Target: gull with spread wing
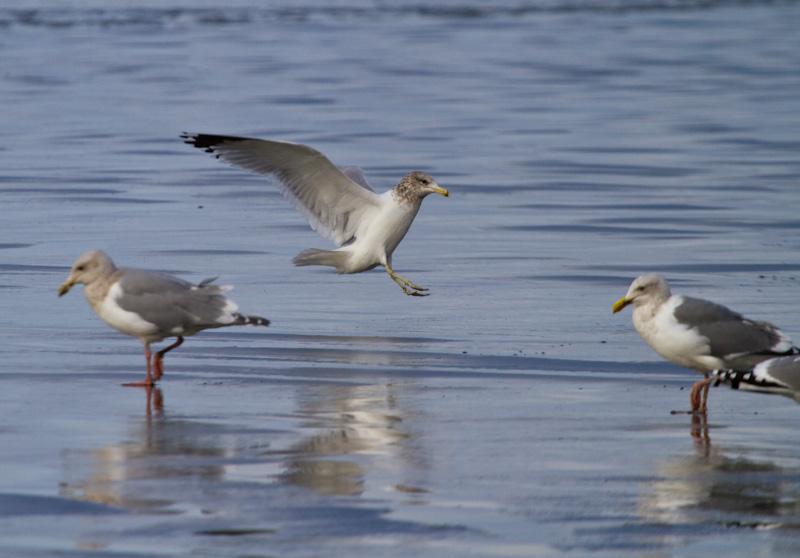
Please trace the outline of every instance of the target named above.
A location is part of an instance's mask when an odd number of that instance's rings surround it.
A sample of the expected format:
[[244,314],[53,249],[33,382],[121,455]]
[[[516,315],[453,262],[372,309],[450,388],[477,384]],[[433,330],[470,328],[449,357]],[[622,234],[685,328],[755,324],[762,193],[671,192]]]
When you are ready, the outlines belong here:
[[392,268],[392,254],[407,232],[419,209],[423,198],[434,192],[449,197],[448,191],[440,187],[429,174],[419,171],[410,172],[392,189],[382,194],[376,193],[368,183],[361,169],[357,167],[338,168],[321,152],[301,144],[228,136],[201,134],[182,134],[187,143],[206,150],[229,163],[259,174],[271,176],[282,193],[307,219],[314,230],[334,241],[340,247],[335,250],[305,249],[292,260],[296,266],[320,265],[334,267],[339,274],[359,273],[383,265],[392,279],[410,296],[427,296],[426,290],[394,272]]

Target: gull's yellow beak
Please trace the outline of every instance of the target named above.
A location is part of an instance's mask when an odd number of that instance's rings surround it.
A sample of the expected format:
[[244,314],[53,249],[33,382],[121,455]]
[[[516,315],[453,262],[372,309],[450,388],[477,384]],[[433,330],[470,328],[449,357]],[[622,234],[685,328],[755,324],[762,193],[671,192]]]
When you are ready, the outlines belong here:
[[633,301],[626,298],[627,297],[623,297],[616,302],[615,302],[612,308],[613,313],[617,313],[633,302]]
[[66,282],[61,285],[58,291],[58,297],[62,296],[68,292],[72,287],[75,284],[68,280]]
[[445,189],[438,186],[437,186],[433,188],[433,192],[436,193],[440,194],[445,197],[449,197],[449,192]]

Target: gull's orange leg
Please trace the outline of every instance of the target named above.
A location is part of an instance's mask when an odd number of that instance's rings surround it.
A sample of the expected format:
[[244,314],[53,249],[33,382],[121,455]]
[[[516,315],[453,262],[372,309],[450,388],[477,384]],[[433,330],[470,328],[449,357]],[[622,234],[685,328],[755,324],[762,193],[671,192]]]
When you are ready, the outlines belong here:
[[145,343],[145,354],[147,365],[147,372],[146,379],[140,382],[136,382],[126,383],[122,386],[131,387],[149,387],[154,385],[155,381],[151,373],[151,351],[149,343]]
[[700,380],[694,383],[690,395],[691,411],[672,411],[671,414],[680,414],[684,413],[693,414],[707,414],[707,401],[710,385],[712,382],[716,380],[717,375],[710,377],[707,371],[704,375],[704,380]]
[[176,342],[162,350],[156,353],[153,359],[153,366],[154,370],[153,377],[153,381],[160,379],[164,372],[163,363],[163,358],[164,354],[173,349],[176,348],[182,344],[185,338],[178,336]]

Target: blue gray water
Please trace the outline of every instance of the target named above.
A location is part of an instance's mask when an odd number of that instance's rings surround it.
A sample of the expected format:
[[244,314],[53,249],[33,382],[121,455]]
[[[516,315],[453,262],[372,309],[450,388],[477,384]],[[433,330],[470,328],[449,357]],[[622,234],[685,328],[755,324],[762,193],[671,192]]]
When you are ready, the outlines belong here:
[[[796,556],[800,551],[799,405],[785,398],[713,389],[708,424],[668,412],[685,407],[695,374],[660,360],[634,332],[628,311],[612,316],[611,307],[639,272],[661,271],[678,292],[714,299],[755,318],[771,320],[800,341],[800,35],[798,2],[603,0],[396,2],[213,2],[44,2],[25,0],[0,9],[0,158],[0,301],[0,467],[0,556],[87,556],[342,557],[365,556]],[[378,190],[391,187],[409,169],[427,170],[452,196],[427,200],[394,258],[394,269],[432,292],[425,299],[406,298],[381,269],[349,277],[289,264],[304,247],[329,247],[265,180],[228,166],[180,142],[181,131],[253,136],[311,144],[340,165],[360,165]],[[270,317],[272,327],[203,332],[167,356],[165,378],[149,406],[142,389],[119,387],[145,374],[141,345],[101,324],[77,289],[60,300],[55,293],[76,256],[95,247],[105,250],[121,265],[164,270],[196,281],[217,274],[244,311]]]

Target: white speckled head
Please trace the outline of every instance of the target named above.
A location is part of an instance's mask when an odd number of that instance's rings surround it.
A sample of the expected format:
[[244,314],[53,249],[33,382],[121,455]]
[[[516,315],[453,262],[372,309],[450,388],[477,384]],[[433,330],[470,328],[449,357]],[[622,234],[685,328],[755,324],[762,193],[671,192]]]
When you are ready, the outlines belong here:
[[393,193],[398,202],[407,205],[414,205],[430,193],[437,193],[449,198],[449,192],[443,188],[440,187],[433,177],[426,173],[421,171],[414,171],[407,174],[395,188]]

